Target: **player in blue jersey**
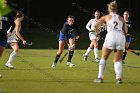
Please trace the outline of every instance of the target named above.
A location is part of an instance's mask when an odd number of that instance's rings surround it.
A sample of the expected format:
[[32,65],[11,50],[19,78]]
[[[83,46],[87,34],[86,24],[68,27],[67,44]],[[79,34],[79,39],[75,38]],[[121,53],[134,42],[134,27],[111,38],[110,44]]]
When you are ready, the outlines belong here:
[[[6,46],[7,46],[7,31],[10,27],[11,26],[15,25],[14,24],[12,21],[11,17],[9,16],[11,16],[10,11],[7,15],[7,13],[5,14],[4,12],[6,11],[2,11],[5,10],[5,9],[7,5],[6,2],[7,4],[6,0],[2,0],[1,2],[0,0],[0,57],[1,57],[4,51]],[[13,28],[14,27],[11,27],[11,31]],[[2,77],[1,73],[0,76],[1,77]]]
[[76,24],[73,16],[68,16],[67,21],[64,23],[59,35],[59,48],[54,61],[52,65],[52,67],[56,67],[57,62],[59,59],[64,49],[65,44],[67,43],[69,48],[69,52],[68,56],[67,65],[71,67],[74,66],[75,66],[75,65],[71,63],[71,60],[73,56],[74,52],[75,45],[75,41],[77,41],[78,40],[80,36],[79,37],[80,33],[79,28],[77,24]]
[[126,23],[128,30],[128,34],[126,38],[125,51],[124,49],[123,54],[122,61],[124,65],[125,63],[125,61],[124,61],[126,57],[127,53],[127,49],[129,48],[130,44],[132,41],[132,36],[134,32],[136,27],[133,21],[130,20],[130,12],[128,11],[124,11],[123,15],[124,19],[124,20]]

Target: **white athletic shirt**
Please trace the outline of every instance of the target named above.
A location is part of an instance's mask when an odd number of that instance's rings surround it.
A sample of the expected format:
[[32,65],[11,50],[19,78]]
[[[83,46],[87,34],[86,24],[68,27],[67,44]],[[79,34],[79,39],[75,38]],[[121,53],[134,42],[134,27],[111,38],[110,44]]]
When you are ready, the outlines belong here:
[[16,30],[15,27],[11,34],[8,38],[17,38],[16,34]]
[[111,20],[110,19],[107,23],[107,32],[110,33],[114,33],[118,32],[124,34],[124,32],[122,28],[123,28],[123,23],[120,21],[119,16],[120,15],[113,13],[115,14],[111,14],[112,17]]
[[119,15],[118,15],[114,13],[115,14],[111,14],[112,18],[106,23],[107,25],[107,32],[104,44],[102,45],[105,47],[109,49],[113,49],[122,50],[125,48],[125,37],[123,29],[123,24],[119,18]]
[[88,31],[92,31],[91,28],[92,27],[94,26],[97,21],[97,19],[95,18],[90,20],[89,21],[86,26],[86,28]]

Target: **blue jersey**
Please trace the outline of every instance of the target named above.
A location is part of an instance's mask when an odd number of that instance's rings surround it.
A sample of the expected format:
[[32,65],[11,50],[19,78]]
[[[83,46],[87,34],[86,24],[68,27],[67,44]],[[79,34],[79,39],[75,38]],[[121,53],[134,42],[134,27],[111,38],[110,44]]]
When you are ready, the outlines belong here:
[[[126,23],[128,30],[128,34],[134,35],[133,34],[136,28],[134,23],[132,21],[128,20]],[[126,38],[126,42],[132,42],[132,38],[129,36],[127,37]]]
[[70,25],[66,22],[65,22],[60,32],[59,36],[59,40],[63,41],[64,40],[68,41],[69,38],[75,38],[76,33],[78,35],[80,35],[80,32],[77,24]]
[[74,32],[74,34],[80,35],[80,33],[78,25],[75,23],[72,25],[70,25],[66,22],[65,22],[61,30],[61,31],[64,35],[68,36],[72,33]]

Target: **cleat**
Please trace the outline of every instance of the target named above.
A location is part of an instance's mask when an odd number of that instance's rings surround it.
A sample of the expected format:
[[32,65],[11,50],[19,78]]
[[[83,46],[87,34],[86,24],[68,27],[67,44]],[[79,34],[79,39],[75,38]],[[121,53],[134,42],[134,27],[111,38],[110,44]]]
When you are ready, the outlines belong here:
[[51,67],[56,67],[56,63],[54,61]]
[[87,61],[87,57],[89,56],[83,55],[84,57],[84,61]]
[[70,62],[66,62],[68,63],[66,65],[70,67],[76,66]]
[[103,83],[103,79],[102,78],[98,78],[93,81],[96,83]]
[[70,62],[67,62],[66,65],[69,66],[70,64]]
[[98,58],[95,59],[91,62],[94,62],[99,63],[100,61],[100,59]]
[[75,65],[71,63],[70,62],[69,67],[71,67],[75,66]]
[[15,69],[13,68],[15,67],[10,64],[5,64],[5,66],[11,69]]
[[99,63],[100,59],[98,58],[96,58],[95,61],[97,63]]
[[120,79],[116,79],[116,84],[121,84],[122,82],[122,80]]

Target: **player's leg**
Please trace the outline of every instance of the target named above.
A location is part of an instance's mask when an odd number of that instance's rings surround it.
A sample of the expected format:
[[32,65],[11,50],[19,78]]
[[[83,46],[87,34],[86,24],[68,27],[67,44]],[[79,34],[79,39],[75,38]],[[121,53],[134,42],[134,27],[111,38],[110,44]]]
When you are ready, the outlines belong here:
[[67,65],[71,66],[69,67],[75,66],[75,65],[71,63],[71,62],[74,52],[75,47],[74,42],[74,38],[69,38],[69,52],[68,56]]
[[93,42],[94,39],[96,39],[96,33],[92,32],[90,32],[89,35],[89,39],[91,40],[91,44],[90,45],[86,51],[87,52],[83,55],[84,57],[84,61],[87,61],[88,54],[92,51],[94,47]]
[[116,76],[116,83],[118,84],[122,83],[122,60],[123,50],[116,50],[114,53],[114,68]]
[[84,61],[87,61],[88,54],[92,51],[94,47],[92,42],[92,40],[90,45],[83,56],[84,56]]
[[0,57],[1,57],[4,51],[5,47],[2,47],[0,44]]
[[126,39],[125,48],[126,48],[123,52],[122,61],[123,64],[125,64],[125,59],[127,54],[127,50],[126,49],[128,49],[130,45],[131,39],[131,37],[127,37]]
[[99,62],[98,49],[98,43],[97,39],[93,39],[95,40],[92,40],[92,42],[94,46],[94,50],[95,62]]
[[102,54],[101,59],[99,63],[99,70],[97,79],[94,80],[94,82],[102,83],[103,81],[104,72],[106,65],[106,60],[108,59],[109,55],[110,54],[112,50],[109,49],[105,47],[103,47],[102,50]]
[[[7,46],[7,40],[0,40],[0,57],[1,57],[4,51],[6,46]],[[0,79],[2,77],[1,73],[0,75]]]
[[7,46],[7,40],[0,40],[0,57],[1,57],[4,51],[6,46]]
[[63,40],[59,40],[59,47],[56,55],[54,61],[52,65],[52,67],[56,67],[56,65],[64,49],[65,43],[65,41]]
[[19,46],[17,42],[13,42],[9,45],[11,46],[13,50],[9,57],[8,61],[6,62],[5,66],[10,68],[14,68],[14,65],[13,67],[12,63],[16,56],[19,49]]
[[[2,47],[0,44],[0,57],[1,57],[4,51],[5,47]],[[1,73],[0,75],[0,79],[2,77]]]

